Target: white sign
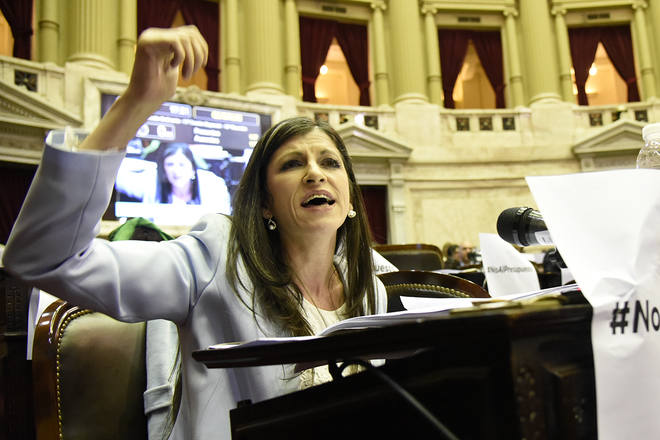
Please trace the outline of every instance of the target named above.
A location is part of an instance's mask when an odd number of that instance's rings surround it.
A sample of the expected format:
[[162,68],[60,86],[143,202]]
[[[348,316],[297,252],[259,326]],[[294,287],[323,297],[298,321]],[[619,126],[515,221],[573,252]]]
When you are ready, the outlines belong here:
[[593,307],[592,340],[594,355],[599,439],[643,439],[660,438],[660,373],[660,233],[660,170],[616,170],[611,171],[544,177],[528,177],[527,181],[557,247],[572,274]]
[[490,234],[480,233],[479,236],[483,267],[487,282],[489,294],[494,297],[526,292],[538,291],[540,287],[537,272],[529,259],[518,251],[509,243],[505,241],[496,234]]

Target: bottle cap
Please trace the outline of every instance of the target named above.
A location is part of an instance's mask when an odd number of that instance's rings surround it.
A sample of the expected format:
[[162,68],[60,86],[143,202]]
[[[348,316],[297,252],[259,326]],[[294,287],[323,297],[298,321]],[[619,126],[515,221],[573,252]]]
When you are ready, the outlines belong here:
[[659,139],[660,137],[660,123],[653,123],[647,125],[643,127],[642,134],[643,140],[647,141],[650,139]]

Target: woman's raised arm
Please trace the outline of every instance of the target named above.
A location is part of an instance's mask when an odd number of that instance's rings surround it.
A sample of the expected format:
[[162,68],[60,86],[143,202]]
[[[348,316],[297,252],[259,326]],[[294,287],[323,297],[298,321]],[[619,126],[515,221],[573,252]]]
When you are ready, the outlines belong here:
[[[194,293],[200,292],[210,278],[201,273],[214,273],[211,269],[203,271],[196,267],[194,277],[186,262],[191,260],[208,261],[190,255],[198,252],[198,247],[176,244],[154,247],[155,243],[109,243],[103,240],[94,240],[99,231],[100,220],[110,200],[117,170],[124,156],[120,151],[103,154],[88,154],[47,146],[41,162],[2,256],[4,265],[8,271],[35,286],[70,302],[126,320],[165,318],[175,321],[186,318]],[[88,150],[123,149],[149,115],[175,92],[180,67],[184,75],[189,76],[206,62],[207,46],[196,27],[146,30],[139,38],[133,72],[127,89],[93,131],[78,148]],[[161,298],[153,296],[157,291]],[[170,295],[167,301],[162,295]]]
[[129,84],[125,92],[120,96],[95,129],[80,145],[78,149],[87,150],[122,149],[134,137],[137,130],[153,112],[159,108],[163,101],[173,96],[176,89],[180,67],[183,78],[190,78],[198,69],[206,64],[208,55],[208,45],[195,25],[166,29],[153,28],[145,30],[138,39],[135,60]]

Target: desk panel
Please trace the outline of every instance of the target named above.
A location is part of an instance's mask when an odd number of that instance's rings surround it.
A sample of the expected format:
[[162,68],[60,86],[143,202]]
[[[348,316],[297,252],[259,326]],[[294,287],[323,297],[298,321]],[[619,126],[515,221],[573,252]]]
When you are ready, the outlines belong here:
[[[582,300],[569,304],[547,299],[531,305],[459,313],[410,324],[363,330],[322,340],[323,350],[315,350],[311,340],[300,345],[302,359],[323,356],[327,359],[345,359],[382,349],[390,343],[394,351],[399,351],[405,346],[422,351],[412,356],[389,360],[381,369],[419,399],[430,411],[461,439],[597,439],[593,361],[590,338],[591,308]],[[230,412],[234,439],[313,438],[439,438],[431,425],[404,400],[370,372],[366,371],[330,383],[260,402],[242,405]],[[290,363],[293,350],[290,345],[286,357]],[[344,341],[349,350],[341,352]]]

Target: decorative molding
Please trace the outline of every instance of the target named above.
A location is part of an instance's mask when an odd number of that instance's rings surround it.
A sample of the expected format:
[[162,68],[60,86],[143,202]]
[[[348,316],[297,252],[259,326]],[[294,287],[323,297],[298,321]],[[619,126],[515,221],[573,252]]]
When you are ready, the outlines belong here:
[[0,108],[10,110],[14,115],[18,114],[24,118],[42,121],[47,121],[57,125],[71,125],[78,126],[82,123],[78,117],[60,108],[53,105],[36,93],[28,91],[21,87],[1,81],[0,82]]
[[340,126],[337,131],[344,141],[351,157],[355,160],[368,159],[378,159],[382,160],[395,159],[400,159],[407,160],[412,152],[412,149],[403,141],[394,139],[393,135],[386,135],[376,130],[369,128],[360,126],[350,122]]
[[519,11],[514,7],[506,7],[502,12],[502,14],[506,17],[514,17],[514,18],[519,16]]
[[207,105],[208,99],[206,95],[197,85],[192,85],[177,92],[176,97],[181,101],[187,104],[195,106]]
[[425,5],[422,5],[421,10],[422,15],[431,15],[431,16],[435,15],[438,11],[437,7]]
[[354,173],[359,184],[364,185],[387,185],[390,184],[388,163],[384,162],[376,162],[354,161],[353,168]]
[[420,6],[421,11],[425,8],[436,9],[436,11],[449,12],[479,13],[496,12],[503,12],[507,9],[515,9],[515,0],[472,0],[468,2],[464,0],[422,0]]
[[384,0],[375,0],[370,3],[370,5],[371,9],[375,11],[376,10],[384,11],[388,8]]
[[555,0],[551,2],[551,9],[552,13],[558,12],[562,9],[564,9],[568,12],[575,11],[594,10],[606,8],[608,9],[626,7],[634,7],[637,2],[647,4],[646,0],[596,0],[586,1],[564,0]]
[[560,6],[553,6],[551,10],[551,14],[554,16],[565,16],[567,13],[567,9],[564,4]]
[[344,19],[349,18],[353,21],[358,21],[369,22],[371,19],[375,10],[384,11],[387,7],[386,1],[380,0],[296,0],[296,8],[299,15],[307,15],[312,16]]
[[626,120],[618,120],[595,133],[580,140],[573,145],[572,150],[576,157],[580,160],[583,171],[592,171],[600,169],[620,168],[624,166],[634,166],[635,159],[643,143],[642,136],[642,129],[646,124],[642,122]]
[[648,2],[645,0],[633,0],[632,6],[633,10],[643,9],[647,9],[648,7]]
[[60,128],[68,125],[78,127],[83,124],[80,118],[47,101],[39,94],[0,80],[0,160],[10,162],[35,164],[39,162],[43,147],[43,141],[48,130]]

